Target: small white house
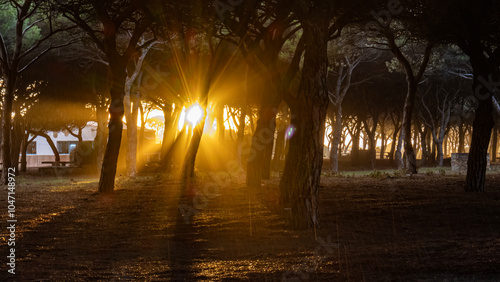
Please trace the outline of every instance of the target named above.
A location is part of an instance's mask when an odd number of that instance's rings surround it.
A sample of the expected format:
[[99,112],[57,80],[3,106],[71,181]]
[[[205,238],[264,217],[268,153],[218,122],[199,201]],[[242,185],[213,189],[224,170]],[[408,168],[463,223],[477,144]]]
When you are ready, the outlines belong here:
[[[43,163],[46,162],[55,162],[55,157],[54,153],[46,139],[42,136],[38,136],[27,146],[27,167],[36,167],[51,166],[51,163]],[[78,145],[78,138],[69,133],[66,129],[62,131],[56,132],[49,131],[47,133],[53,142],[60,156],[60,162],[69,162],[71,153]],[[158,159],[159,157],[159,152],[157,146],[153,146],[156,142],[156,131],[146,128],[144,139],[141,145],[148,150],[144,151],[143,152],[148,161]],[[82,138],[83,142],[93,143],[97,132],[97,123],[93,122],[89,122],[86,127],[82,129]],[[120,149],[119,166],[125,164],[125,157],[123,151],[125,149],[127,140],[126,125],[123,126],[122,141]],[[78,131],[76,128],[73,132],[76,135]],[[139,135],[140,128],[138,128],[138,133]]]
[[[49,166],[52,164],[44,164],[41,162],[46,162],[55,161],[55,157],[53,151],[45,138],[41,136],[37,136],[27,147],[27,166],[32,167]],[[75,149],[78,143],[78,138],[69,133],[66,129],[62,131],[56,132],[49,131],[47,133],[52,140],[58,151],[59,152],[61,161],[70,161],[70,152]],[[89,122],[86,127],[82,131],[82,138],[84,142],[93,142],[95,138],[97,129],[97,124],[94,122]],[[77,135],[77,130],[72,131]]]

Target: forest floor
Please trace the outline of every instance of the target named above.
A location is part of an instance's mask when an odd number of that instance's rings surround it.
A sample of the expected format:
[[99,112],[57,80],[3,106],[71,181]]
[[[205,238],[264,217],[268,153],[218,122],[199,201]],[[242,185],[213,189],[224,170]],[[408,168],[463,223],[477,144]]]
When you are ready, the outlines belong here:
[[80,176],[55,177],[32,175],[18,176],[16,192],[16,275],[7,274],[6,257],[8,253],[6,238],[7,205],[5,196],[1,196],[2,237],[0,243],[0,281],[86,281],[91,280],[114,281],[319,281],[500,281],[500,172],[488,174],[486,193],[467,193],[463,191],[464,176],[431,170],[410,177],[384,172],[359,174],[323,175],[321,191],[321,228],[316,230],[290,230],[286,228],[281,212],[277,209],[278,193],[278,179],[267,181],[261,188],[244,187],[243,175],[200,173],[197,182],[184,188],[177,181],[142,175],[133,180],[118,178],[116,191],[109,196],[96,193],[97,181],[96,177]]

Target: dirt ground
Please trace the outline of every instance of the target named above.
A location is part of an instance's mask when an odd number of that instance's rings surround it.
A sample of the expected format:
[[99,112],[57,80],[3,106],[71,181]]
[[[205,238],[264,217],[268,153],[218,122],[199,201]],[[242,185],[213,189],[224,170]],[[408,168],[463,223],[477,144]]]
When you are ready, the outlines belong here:
[[[16,230],[16,275],[9,275],[5,261],[8,249],[6,245],[6,228],[2,227],[0,281],[229,281],[500,281],[500,173],[489,175],[485,193],[463,193],[464,175],[421,174],[411,177],[385,174],[366,176],[323,176],[321,191],[321,228],[316,230],[290,230],[285,227],[281,212],[276,206],[278,198],[278,179],[273,179],[260,188],[249,189],[244,186],[242,175],[201,173],[197,182],[184,187],[174,180],[159,179],[152,175],[139,177],[134,180],[118,179],[116,193],[104,197],[96,193],[97,179],[83,176],[48,177],[27,175],[19,177],[16,193],[16,210],[19,221]],[[6,197],[2,196],[1,207],[7,211]],[[7,217],[6,212],[2,212],[0,220],[5,224]]]

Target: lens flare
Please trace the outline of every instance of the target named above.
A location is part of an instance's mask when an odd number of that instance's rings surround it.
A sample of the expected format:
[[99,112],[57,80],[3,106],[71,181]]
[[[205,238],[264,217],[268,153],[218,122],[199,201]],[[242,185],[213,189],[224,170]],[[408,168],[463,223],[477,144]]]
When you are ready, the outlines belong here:
[[194,127],[196,124],[200,122],[203,116],[203,110],[201,106],[197,103],[196,103],[187,110],[186,115],[186,120]]
[[286,131],[286,135],[285,135],[287,140],[291,139],[295,133],[296,131],[296,127],[293,124],[289,125],[289,126]]

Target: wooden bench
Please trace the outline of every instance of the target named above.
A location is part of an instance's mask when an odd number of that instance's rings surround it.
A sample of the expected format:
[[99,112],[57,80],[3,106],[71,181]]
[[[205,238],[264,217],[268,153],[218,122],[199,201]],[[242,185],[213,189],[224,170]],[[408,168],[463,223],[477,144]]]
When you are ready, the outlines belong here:
[[63,167],[67,165],[65,164],[71,164],[74,162],[66,161],[62,161],[58,162],[52,161],[43,161],[42,164],[51,164],[51,166],[63,166]]

